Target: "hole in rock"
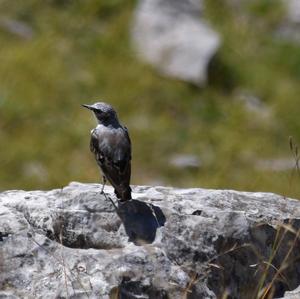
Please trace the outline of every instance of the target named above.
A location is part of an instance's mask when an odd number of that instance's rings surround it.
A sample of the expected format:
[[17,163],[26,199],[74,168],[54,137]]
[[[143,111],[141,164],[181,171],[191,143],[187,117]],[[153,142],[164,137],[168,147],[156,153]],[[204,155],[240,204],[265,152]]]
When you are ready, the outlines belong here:
[[4,241],[4,238],[8,237],[8,235],[10,234],[6,233],[0,231],[0,241]]
[[167,299],[169,298],[166,291],[158,289],[150,285],[145,286],[139,281],[132,281],[127,277],[123,277],[122,281],[119,286],[112,289],[110,293],[110,299],[131,299],[138,298],[161,299]]
[[200,216],[202,214],[202,210],[196,210],[191,214],[194,215]]

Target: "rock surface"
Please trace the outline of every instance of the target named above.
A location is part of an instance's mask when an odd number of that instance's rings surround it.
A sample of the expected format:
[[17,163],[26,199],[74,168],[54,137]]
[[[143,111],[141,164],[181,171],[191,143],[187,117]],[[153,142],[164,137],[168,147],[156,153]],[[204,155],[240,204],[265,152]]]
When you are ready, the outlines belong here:
[[286,8],[286,13],[281,25],[279,27],[277,31],[277,35],[281,38],[286,39],[286,40],[298,43],[300,42],[300,1],[298,0],[282,0],[282,1]]
[[[300,218],[300,202],[270,193],[253,193],[222,190],[189,189],[137,186],[133,187],[133,201],[118,207],[119,218],[114,207],[109,200],[99,193],[100,185],[72,183],[63,189],[48,191],[7,191],[0,194],[0,298],[149,298],[153,299],[168,298],[221,298],[225,293],[230,294],[230,298],[252,298],[258,288],[270,285],[270,294],[275,298],[283,297],[285,292],[295,290],[300,284],[299,238]],[[106,187],[107,195],[113,196],[112,188]],[[294,298],[291,291],[285,298]],[[140,247],[128,241],[129,237]],[[125,216],[133,216],[131,220]],[[151,229],[151,236],[147,235]]]
[[287,291],[285,294],[284,298],[280,298],[283,299],[299,299],[300,297],[300,287],[298,287],[298,288],[292,291]]
[[207,67],[212,57],[216,52],[220,43],[220,39],[217,33],[206,23],[200,18],[203,10],[203,1],[199,0],[140,0],[139,4],[136,10],[135,15],[132,33],[133,41],[138,52],[143,59],[157,68],[162,73],[168,76],[190,82],[201,86],[206,83],[207,75]]

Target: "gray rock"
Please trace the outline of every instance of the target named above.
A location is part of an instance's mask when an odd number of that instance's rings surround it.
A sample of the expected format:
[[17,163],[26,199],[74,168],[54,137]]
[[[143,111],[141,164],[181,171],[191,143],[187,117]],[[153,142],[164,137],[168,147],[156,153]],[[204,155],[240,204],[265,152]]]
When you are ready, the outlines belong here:
[[257,170],[269,171],[273,171],[277,172],[291,170],[295,168],[296,166],[296,160],[290,157],[281,157],[283,158],[271,159],[259,159],[255,161],[254,165]]
[[132,35],[134,45],[142,58],[149,63],[153,65],[162,73],[168,76],[190,82],[201,86],[206,83],[207,75],[207,67],[212,57],[216,52],[220,43],[219,35],[206,23],[200,18],[203,10],[203,4],[201,0],[140,0],[140,1],[135,13]]
[[0,21],[0,28],[8,32],[9,33],[19,37],[20,38],[28,40],[33,38],[34,34],[34,32],[32,28],[26,23],[22,21],[16,20],[9,18],[1,18]]
[[264,103],[260,98],[248,91],[240,90],[238,90],[235,94],[238,101],[243,104],[246,110],[247,111],[253,115],[259,116],[262,119],[267,120],[272,118],[272,112],[271,108]]
[[299,299],[300,297],[300,287],[298,287],[298,288],[292,291],[290,291],[286,292],[284,297],[280,299]]
[[174,167],[182,169],[189,168],[194,168],[196,169],[200,167],[202,163],[196,155],[182,154],[177,154],[170,157],[169,164]]
[[292,22],[296,24],[296,23],[300,24],[300,2],[297,0],[286,0],[283,2],[287,5],[288,9],[288,19]]
[[277,31],[277,35],[281,38],[289,40],[295,42],[299,43],[300,41],[300,1],[298,0],[282,0],[282,1],[286,7],[286,15],[282,23]]
[[[99,193],[100,185],[72,183],[63,189],[47,191],[7,191],[0,194],[0,298],[159,298],[220,298],[227,292],[233,298],[252,298],[259,284],[266,285],[274,278],[273,287],[275,298],[282,297],[285,291],[296,289],[300,284],[299,242],[300,214],[300,201],[269,193],[255,193],[224,190],[180,189],[161,187],[133,186],[133,202],[116,207],[120,218],[110,201]],[[153,230],[155,239],[148,238],[145,223]],[[127,239],[135,240],[135,234],[141,241],[138,247]],[[107,196],[113,196],[112,188],[106,187]],[[135,215],[133,219],[130,223],[130,215]],[[265,280],[261,280],[265,272]]]

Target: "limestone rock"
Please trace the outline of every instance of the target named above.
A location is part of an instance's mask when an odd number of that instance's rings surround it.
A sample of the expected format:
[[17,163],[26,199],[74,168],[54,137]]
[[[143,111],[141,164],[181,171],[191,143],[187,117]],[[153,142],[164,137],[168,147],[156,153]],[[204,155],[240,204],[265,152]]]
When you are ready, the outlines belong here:
[[261,282],[261,288],[271,283],[274,298],[282,297],[286,291],[292,291],[300,285],[299,239],[300,219],[300,201],[269,193],[255,193],[224,190],[182,189],[159,187],[133,186],[133,200],[115,208],[107,197],[114,197],[112,188],[106,187],[107,196],[99,194],[100,185],[73,183],[62,189],[47,191],[7,191],[0,194],[0,298],[147,298],[155,299],[176,298],[221,298],[224,293],[230,294],[231,298],[252,298]]
[[297,0],[288,0],[284,2],[288,7],[288,17],[290,21],[296,24],[300,24],[300,2]]
[[300,1],[298,0],[283,0],[284,5],[286,5],[286,15],[282,23],[277,32],[278,35],[282,38],[295,42],[299,43],[300,41]]
[[289,291],[285,293],[285,296],[281,299],[299,299],[300,297],[300,287],[298,287],[298,288],[294,290],[289,292]]
[[0,28],[5,31],[22,39],[29,40],[33,38],[34,36],[34,32],[32,28],[26,23],[22,21],[9,18],[2,18],[4,17],[0,18]]
[[190,82],[201,86],[206,83],[207,75],[207,67],[212,57],[216,52],[220,44],[220,40],[219,36],[201,17],[203,9],[203,4],[201,0],[140,0],[139,4],[136,10],[134,20],[132,34],[134,45],[142,58],[149,63],[153,65],[162,73],[168,76]]
[[186,154],[176,154],[172,156],[171,156],[169,160],[169,164],[172,166],[176,168],[183,169],[196,169],[200,167],[202,163],[196,155]]

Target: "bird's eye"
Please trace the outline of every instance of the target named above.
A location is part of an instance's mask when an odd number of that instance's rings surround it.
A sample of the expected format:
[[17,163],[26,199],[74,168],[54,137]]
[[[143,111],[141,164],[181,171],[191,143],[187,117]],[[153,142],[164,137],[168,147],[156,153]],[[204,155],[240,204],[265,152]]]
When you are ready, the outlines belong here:
[[97,114],[100,118],[104,119],[108,117],[107,113],[104,112],[99,110],[98,112],[97,110]]

